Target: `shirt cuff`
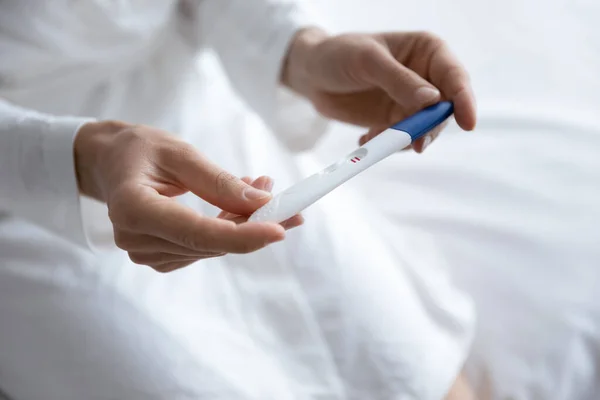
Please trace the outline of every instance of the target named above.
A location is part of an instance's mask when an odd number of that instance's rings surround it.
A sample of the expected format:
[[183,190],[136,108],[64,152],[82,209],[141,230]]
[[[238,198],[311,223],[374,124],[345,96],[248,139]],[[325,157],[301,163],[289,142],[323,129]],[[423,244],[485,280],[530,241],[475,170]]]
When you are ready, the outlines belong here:
[[46,123],[45,132],[42,136],[42,157],[43,167],[47,173],[48,183],[46,187],[49,192],[46,196],[50,212],[48,212],[47,219],[42,219],[43,225],[69,240],[87,249],[93,249],[92,245],[88,238],[83,221],[81,205],[81,197],[79,192],[74,159],[74,140],[81,126],[93,120],[89,119],[70,117],[54,118]]

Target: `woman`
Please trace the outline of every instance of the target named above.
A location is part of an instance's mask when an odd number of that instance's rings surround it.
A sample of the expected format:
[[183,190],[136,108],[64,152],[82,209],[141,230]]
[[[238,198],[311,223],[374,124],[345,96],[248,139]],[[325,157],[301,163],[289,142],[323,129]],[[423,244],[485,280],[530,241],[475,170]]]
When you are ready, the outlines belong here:
[[[304,227],[286,235],[283,230],[302,224],[300,215],[280,225],[243,222],[246,216],[269,200],[274,178],[283,187],[303,176],[311,159],[295,157],[291,152],[310,148],[324,128],[321,119],[301,114],[314,108],[327,117],[371,128],[363,142],[393,122],[443,98],[454,101],[458,125],[470,131],[475,125],[475,104],[466,73],[441,40],[426,33],[393,33],[329,36],[295,2],[266,0],[106,2],[75,1],[51,4],[34,0],[0,4],[0,96],[3,100],[0,115],[0,207],[5,213],[0,226],[0,338],[0,386],[14,398],[47,399],[115,398],[274,399],[320,398],[335,399],[443,398],[453,389],[462,398],[459,373],[469,348],[472,317],[469,303],[444,280],[430,278],[428,268],[395,255],[357,204],[338,191],[306,213]],[[210,75],[198,75],[193,61],[201,49],[216,53],[235,91],[261,118],[261,122],[241,108],[232,97],[211,87]],[[134,263],[147,265],[160,272],[171,272],[203,259],[202,263],[165,276],[131,265],[125,252]],[[356,231],[338,229],[350,217]],[[419,153],[431,141],[431,137],[414,145]],[[265,173],[275,176],[238,179],[235,175],[258,176]]]

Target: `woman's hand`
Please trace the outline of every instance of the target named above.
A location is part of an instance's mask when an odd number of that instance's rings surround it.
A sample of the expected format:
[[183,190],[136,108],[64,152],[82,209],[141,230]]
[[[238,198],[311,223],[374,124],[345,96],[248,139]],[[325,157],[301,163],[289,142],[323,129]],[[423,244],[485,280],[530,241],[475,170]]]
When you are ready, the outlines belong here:
[[[79,187],[82,193],[106,203],[113,226],[116,244],[128,253],[133,262],[150,266],[159,272],[169,272],[205,258],[220,256],[226,253],[250,253],[285,238],[285,228],[291,228],[303,223],[299,215],[281,224],[245,222],[250,214],[270,200],[272,180],[266,176],[253,181],[239,179],[218,167],[188,144],[171,136],[166,132],[146,126],[134,126],[118,122],[100,122],[83,125],[76,138],[74,148]],[[224,211],[216,218],[205,216],[177,202],[174,198],[189,191]]]
[[[474,129],[476,122],[476,105],[467,72],[441,39],[429,33],[417,32],[399,32],[372,34],[348,34],[330,37],[315,29],[306,29],[298,34],[289,51],[282,79],[290,88],[311,100],[317,110],[325,116],[341,121],[370,128],[369,132],[359,142],[364,143],[393,124],[418,111],[441,100],[451,100],[455,107],[455,118],[459,126],[466,130]],[[440,132],[435,132],[412,145],[417,152],[423,151],[426,143],[434,138]]]

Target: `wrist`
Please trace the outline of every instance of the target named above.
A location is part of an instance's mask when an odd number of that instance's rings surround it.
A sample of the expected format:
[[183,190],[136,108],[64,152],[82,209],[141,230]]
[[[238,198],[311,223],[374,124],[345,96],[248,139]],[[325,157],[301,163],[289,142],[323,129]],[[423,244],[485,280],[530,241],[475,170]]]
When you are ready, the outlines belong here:
[[297,93],[306,96],[310,89],[310,70],[309,65],[315,51],[319,45],[330,36],[320,28],[303,28],[296,34],[290,46],[282,68],[281,81],[285,86]]
[[75,137],[73,148],[75,169],[79,191],[83,195],[93,198],[100,201],[105,201],[99,178],[99,172],[101,169],[101,163],[112,143],[115,135],[131,125],[117,121],[100,121],[98,122],[90,122],[81,126]]

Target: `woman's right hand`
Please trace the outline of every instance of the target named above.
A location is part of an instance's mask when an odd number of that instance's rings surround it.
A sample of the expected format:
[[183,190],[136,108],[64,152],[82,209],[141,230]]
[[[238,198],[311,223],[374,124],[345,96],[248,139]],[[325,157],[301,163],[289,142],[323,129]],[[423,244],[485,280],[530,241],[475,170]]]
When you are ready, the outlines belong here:
[[[272,180],[264,176],[252,182],[248,179],[239,179],[215,165],[193,147],[161,130],[145,126],[108,121],[87,123],[79,130],[74,144],[75,162],[78,182],[81,193],[106,203],[113,226],[116,245],[128,252],[132,262],[149,266],[160,272],[169,272],[186,266],[198,260],[230,253],[250,253],[285,238],[285,230],[302,224],[302,216],[296,216],[282,224],[245,222],[248,216],[271,199]],[[177,202],[174,198],[189,191],[224,211],[216,218],[205,216]]]

